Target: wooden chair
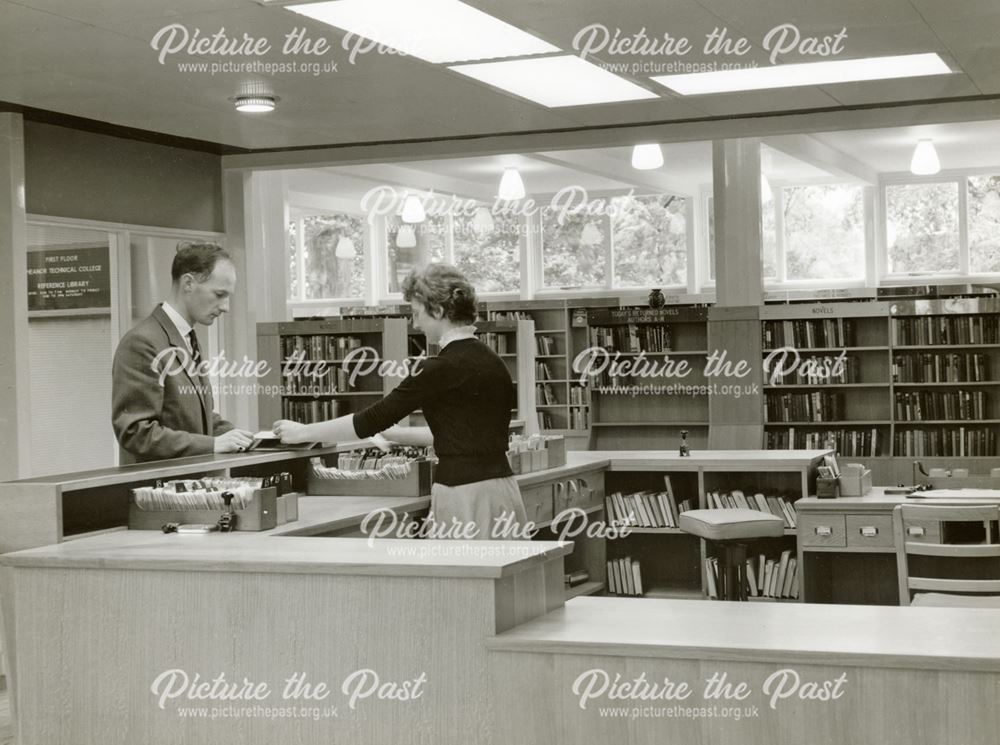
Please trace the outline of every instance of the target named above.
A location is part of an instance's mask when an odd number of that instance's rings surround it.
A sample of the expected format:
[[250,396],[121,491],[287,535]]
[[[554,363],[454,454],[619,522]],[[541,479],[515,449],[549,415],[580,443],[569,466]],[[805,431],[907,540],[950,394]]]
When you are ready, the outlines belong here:
[[[1000,545],[994,524],[1000,519],[1000,505],[979,505],[903,504],[893,510],[894,537],[897,559],[900,599],[900,605],[1000,608]],[[963,559],[994,558],[999,566],[991,573],[996,577],[991,579],[946,578],[913,576],[911,572],[911,558],[915,556],[937,557],[939,566],[955,570]],[[946,533],[945,523],[983,523],[985,530],[985,543],[942,543]]]

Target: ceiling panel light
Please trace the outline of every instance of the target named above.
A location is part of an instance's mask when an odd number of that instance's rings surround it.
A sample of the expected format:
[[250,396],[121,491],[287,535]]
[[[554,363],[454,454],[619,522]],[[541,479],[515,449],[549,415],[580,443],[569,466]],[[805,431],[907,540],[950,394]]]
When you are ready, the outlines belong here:
[[558,52],[559,48],[488,14],[457,0],[335,0],[335,1],[284,6],[288,9],[431,63],[441,63],[510,57]]
[[777,88],[935,75],[953,72],[937,53],[916,54],[794,64],[783,64],[770,67],[751,68],[651,77],[657,82],[682,95],[693,95]]
[[548,107],[559,107],[660,98],[657,94],[573,55],[450,66],[449,69]]
[[523,181],[518,170],[514,168],[506,168],[502,175],[498,191],[498,197],[503,200],[511,201],[520,199],[524,197],[526,193]]
[[664,164],[663,154],[660,145],[655,143],[651,144],[639,144],[634,146],[631,159],[631,164],[634,169],[641,170],[651,170],[659,168]]
[[931,139],[920,139],[916,146],[911,161],[910,169],[912,174],[919,175],[932,175],[937,174],[940,170],[940,162],[935,148]]
[[265,95],[239,95],[231,99],[234,103],[237,110],[243,113],[265,113],[273,111],[276,105],[277,97]]

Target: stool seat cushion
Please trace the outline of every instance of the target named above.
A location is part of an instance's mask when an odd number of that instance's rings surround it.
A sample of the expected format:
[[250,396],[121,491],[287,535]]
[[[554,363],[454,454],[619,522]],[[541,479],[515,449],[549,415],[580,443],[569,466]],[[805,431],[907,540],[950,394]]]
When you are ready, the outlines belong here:
[[679,529],[708,540],[723,541],[783,536],[784,532],[784,520],[774,515],[760,511],[745,509],[700,509],[686,511],[679,516]]
[[1000,597],[987,595],[976,596],[972,595],[957,595],[944,593],[926,592],[915,593],[911,602],[911,606],[938,607],[994,608],[1000,608]]

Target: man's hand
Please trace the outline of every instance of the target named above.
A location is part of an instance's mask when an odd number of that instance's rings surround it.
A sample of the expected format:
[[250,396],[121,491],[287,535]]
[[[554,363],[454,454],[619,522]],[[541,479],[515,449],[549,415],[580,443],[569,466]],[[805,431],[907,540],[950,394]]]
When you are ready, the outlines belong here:
[[281,442],[288,444],[296,444],[310,441],[307,432],[307,425],[287,420],[278,420],[273,424],[272,429],[275,434],[280,438]]
[[239,429],[232,429],[225,433],[214,438],[214,453],[242,452],[248,449],[253,442],[253,438],[251,433],[245,430]]

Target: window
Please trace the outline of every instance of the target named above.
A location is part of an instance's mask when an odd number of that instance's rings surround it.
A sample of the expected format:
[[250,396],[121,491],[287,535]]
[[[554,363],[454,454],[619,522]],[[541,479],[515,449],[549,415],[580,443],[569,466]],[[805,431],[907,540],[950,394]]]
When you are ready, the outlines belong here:
[[422,223],[412,224],[403,223],[399,217],[387,218],[386,229],[388,253],[388,292],[393,293],[401,293],[402,283],[411,270],[425,266],[429,263],[446,261],[449,226],[447,215],[435,215],[429,214]]
[[1000,176],[983,176],[968,178],[968,235],[970,272],[975,273],[1000,272]]
[[886,242],[889,273],[946,273],[959,271],[959,191],[957,181],[943,183],[897,184],[886,186]]
[[507,214],[492,214],[486,206],[473,211],[462,210],[453,217],[452,229],[454,264],[469,280],[477,292],[517,292],[520,288],[520,243],[521,221],[518,216]]
[[289,249],[289,298],[301,300],[344,298],[361,298],[364,294],[364,281],[365,230],[363,218],[345,213],[334,213],[321,215],[311,215],[290,223],[288,231]]
[[[764,279],[773,279],[778,276],[776,206],[773,191],[769,188],[765,191],[762,187],[761,201],[761,245],[762,275]],[[764,182],[762,178],[762,186]]]
[[614,255],[614,287],[670,286],[685,285],[687,280],[687,200],[677,195],[630,196],[611,199],[611,230]]
[[782,190],[783,229],[786,278],[791,280],[804,279],[838,279],[863,277],[865,270],[865,240],[863,187],[845,184],[787,187]]

